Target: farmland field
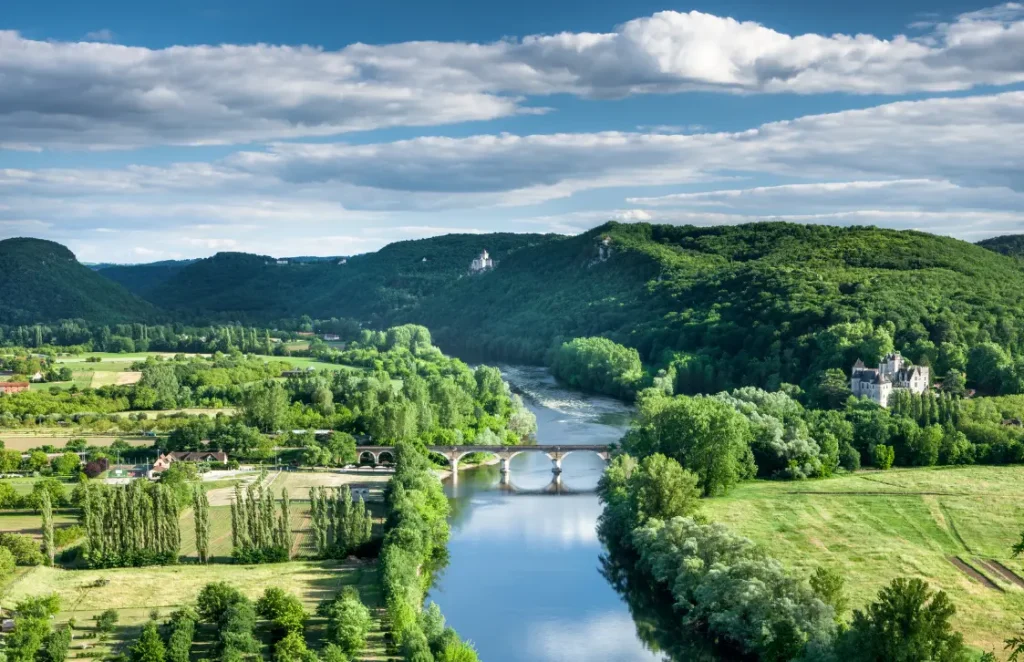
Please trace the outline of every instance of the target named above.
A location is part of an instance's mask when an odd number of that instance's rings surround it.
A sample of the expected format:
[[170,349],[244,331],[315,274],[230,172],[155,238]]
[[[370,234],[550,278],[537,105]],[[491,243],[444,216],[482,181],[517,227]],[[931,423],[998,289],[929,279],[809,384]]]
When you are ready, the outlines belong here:
[[1011,558],[1011,546],[1019,540],[1024,524],[1024,467],[964,467],[867,472],[826,480],[794,483],[761,481],[739,485],[727,496],[706,501],[705,511],[711,518],[769,547],[771,554],[793,569],[808,570],[823,564],[843,573],[853,606],[859,607],[872,600],[883,586],[898,576],[919,577],[950,594],[958,610],[956,621],[969,643],[985,650],[1001,650],[1006,635],[1019,627],[1024,602],[1024,561]]

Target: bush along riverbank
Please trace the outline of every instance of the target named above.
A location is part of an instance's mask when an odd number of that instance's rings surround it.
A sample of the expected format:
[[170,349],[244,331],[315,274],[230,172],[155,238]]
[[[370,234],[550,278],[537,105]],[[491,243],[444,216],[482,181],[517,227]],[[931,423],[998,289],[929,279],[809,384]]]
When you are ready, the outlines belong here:
[[425,455],[410,445],[403,444],[396,447],[396,467],[385,493],[386,512],[385,533],[380,556],[380,575],[392,636],[392,646],[409,662],[480,662],[472,645],[461,640],[453,629],[445,626],[439,607],[432,602],[425,610],[423,603],[436,571],[443,567],[447,558],[446,546],[449,535],[449,503]]
[[920,579],[897,578],[879,592],[877,600],[847,619],[843,575],[821,566],[805,577],[788,570],[763,548],[702,516],[700,478],[669,457],[656,453],[639,460],[625,454],[615,457],[599,483],[599,496],[605,507],[599,521],[599,537],[608,549],[603,572],[629,603],[641,637],[652,650],[665,653],[672,660],[710,660],[729,659],[780,662],[794,660],[821,662],[880,662],[888,660],[929,660],[937,662],[966,662],[975,658],[965,648],[962,635],[951,626],[956,610],[945,592],[932,590]]

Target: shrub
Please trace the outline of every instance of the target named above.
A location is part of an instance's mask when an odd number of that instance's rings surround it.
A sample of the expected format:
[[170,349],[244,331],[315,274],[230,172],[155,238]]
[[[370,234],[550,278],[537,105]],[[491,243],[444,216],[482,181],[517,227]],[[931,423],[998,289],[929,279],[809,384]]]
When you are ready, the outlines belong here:
[[891,468],[895,458],[895,453],[893,447],[879,444],[875,446],[872,452],[872,458],[874,466],[883,470],[887,470]]
[[32,538],[26,535],[11,533],[0,533],[0,546],[9,550],[12,554],[17,565],[22,566],[34,566],[43,564],[45,560],[38,543]]
[[58,528],[54,530],[54,543],[57,548],[62,548],[67,546],[84,537],[85,533],[84,529],[78,525],[72,525],[70,526]]

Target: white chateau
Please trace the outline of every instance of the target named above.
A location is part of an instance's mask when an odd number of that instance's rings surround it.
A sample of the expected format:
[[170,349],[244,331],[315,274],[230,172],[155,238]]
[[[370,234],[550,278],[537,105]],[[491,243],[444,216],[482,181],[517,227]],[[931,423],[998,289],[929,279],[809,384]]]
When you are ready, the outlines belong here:
[[930,368],[921,366],[913,366],[903,358],[898,351],[887,355],[877,369],[869,369],[860,359],[855,363],[851,372],[851,390],[855,397],[866,397],[886,408],[893,389],[906,389],[913,393],[924,393],[928,388],[930,376]]
[[486,250],[483,250],[481,254],[471,262],[470,269],[469,268],[470,273],[479,273],[493,268],[494,264],[493,261]]

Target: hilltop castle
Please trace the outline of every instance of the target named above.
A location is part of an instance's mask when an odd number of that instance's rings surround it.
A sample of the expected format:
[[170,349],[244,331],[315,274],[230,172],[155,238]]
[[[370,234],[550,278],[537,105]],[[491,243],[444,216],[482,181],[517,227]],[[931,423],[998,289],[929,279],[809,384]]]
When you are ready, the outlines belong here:
[[481,254],[471,262],[470,269],[469,268],[470,273],[479,273],[490,269],[494,267],[493,260],[485,249]]
[[866,397],[886,408],[893,389],[906,389],[913,393],[922,393],[927,390],[930,378],[930,368],[921,366],[913,366],[903,358],[898,351],[887,355],[877,369],[868,369],[860,359],[855,363],[851,372],[851,390],[855,397]]

